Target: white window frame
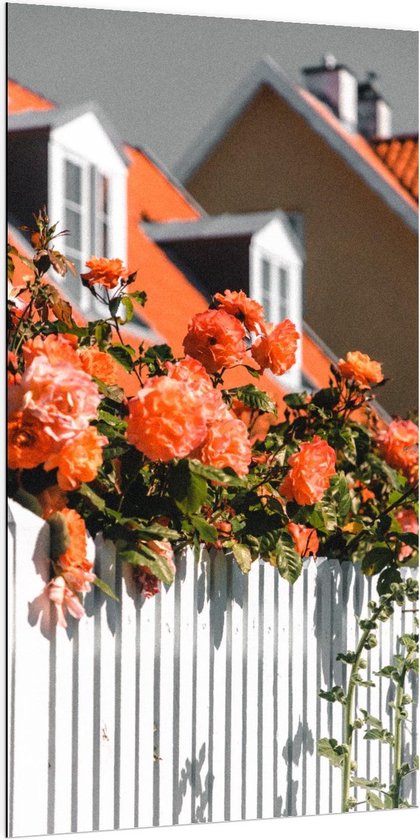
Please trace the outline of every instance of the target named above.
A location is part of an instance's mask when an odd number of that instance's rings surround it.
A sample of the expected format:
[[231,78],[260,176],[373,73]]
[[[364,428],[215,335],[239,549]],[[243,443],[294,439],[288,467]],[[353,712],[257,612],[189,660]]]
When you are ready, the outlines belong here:
[[[267,321],[276,325],[287,318],[295,324],[298,332],[302,336],[302,260],[283,225],[275,220],[271,225],[271,231],[265,237],[263,229],[252,237],[250,245],[250,297],[264,305],[263,282],[264,262],[268,263],[270,268],[270,291],[271,297]],[[288,390],[299,390],[302,386],[302,337],[298,344],[295,365],[281,377],[276,377],[284,388]],[[285,271],[287,279],[287,310],[285,314],[281,313],[280,283],[280,271]],[[266,246],[269,241],[270,247]]]

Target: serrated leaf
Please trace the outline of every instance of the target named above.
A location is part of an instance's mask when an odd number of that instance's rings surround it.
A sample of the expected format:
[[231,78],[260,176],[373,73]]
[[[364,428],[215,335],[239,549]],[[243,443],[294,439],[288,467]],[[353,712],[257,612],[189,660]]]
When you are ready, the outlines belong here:
[[129,297],[137,303],[144,307],[147,301],[147,296],[146,292],[142,291],[133,291],[135,292],[130,292],[127,296]]
[[364,719],[365,723],[367,723],[371,726],[378,728],[381,730],[383,729],[383,724],[381,720],[371,715],[366,711],[368,710],[360,709],[360,713],[361,713]]
[[302,559],[296,550],[292,539],[288,534],[282,533],[279,540],[276,550],[276,556],[277,566],[280,574],[288,583],[293,584],[299,577],[301,573],[303,564]]
[[370,780],[362,777],[358,777],[354,776],[351,780],[351,786],[361,787],[367,789],[375,789],[380,790],[386,787],[384,783],[383,785],[377,777]]
[[132,356],[134,352],[132,348],[125,345],[111,345],[108,349],[108,353],[123,367],[130,372],[133,368]]
[[239,567],[244,574],[248,574],[251,568],[252,562],[252,556],[249,547],[242,544],[235,544],[232,548],[232,553]]
[[120,306],[121,302],[121,298],[117,296],[117,297],[112,298],[109,302],[109,309],[111,316],[115,317],[116,316]]
[[307,404],[308,395],[306,391],[296,393],[288,394],[283,397],[284,402],[291,408],[298,408],[305,407]]
[[345,693],[342,687],[338,686],[334,686],[331,690],[320,690],[319,693],[320,698],[326,700],[330,702],[335,702],[337,701],[345,705],[346,700]]
[[384,803],[380,797],[372,791],[368,791],[366,795],[367,802],[375,809],[379,810],[383,810],[385,807]]
[[96,576],[93,581],[94,585],[98,587],[104,594],[116,601],[119,602],[120,599],[116,596],[111,587],[103,580]]
[[196,514],[192,514],[190,517],[190,521],[194,528],[198,533],[200,540],[206,543],[214,543],[217,539],[218,535],[217,528],[202,517]]
[[352,651],[348,651],[347,653],[339,653],[336,657],[336,661],[340,661],[345,663],[346,664],[353,664],[356,660],[356,653]]
[[262,412],[277,414],[277,405],[273,399],[265,392],[258,389],[252,384],[231,389],[227,392],[230,396],[235,397],[241,401],[246,406],[254,410],[258,410]]
[[326,757],[333,766],[338,767],[342,767],[344,763],[345,759],[348,754],[348,746],[345,744],[340,744],[334,739],[321,738],[318,742],[318,754],[321,756]]

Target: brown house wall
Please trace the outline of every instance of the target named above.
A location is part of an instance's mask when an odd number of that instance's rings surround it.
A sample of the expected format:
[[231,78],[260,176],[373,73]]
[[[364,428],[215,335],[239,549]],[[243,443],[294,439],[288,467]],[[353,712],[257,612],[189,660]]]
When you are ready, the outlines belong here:
[[382,362],[385,375],[391,379],[380,395],[382,404],[392,413],[402,415],[417,406],[417,237],[322,139],[276,94],[266,87],[257,96],[186,185],[189,191],[209,213],[258,211],[277,209],[302,212],[304,216],[306,258],[305,277],[305,319],[339,357],[349,350],[359,349]]

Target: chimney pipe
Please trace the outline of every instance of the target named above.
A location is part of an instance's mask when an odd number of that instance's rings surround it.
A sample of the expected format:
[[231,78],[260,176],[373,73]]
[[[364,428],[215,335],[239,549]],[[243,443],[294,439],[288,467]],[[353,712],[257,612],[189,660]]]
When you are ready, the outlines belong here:
[[390,107],[383,97],[379,90],[377,83],[378,78],[375,72],[369,71],[366,80],[358,84],[358,121],[360,133],[369,139],[374,137],[380,139],[388,139],[392,133],[392,113]]
[[357,81],[354,75],[345,65],[339,64],[332,54],[324,54],[321,66],[303,68],[302,72],[306,83],[307,89],[321,101],[326,103],[349,131],[357,131]]

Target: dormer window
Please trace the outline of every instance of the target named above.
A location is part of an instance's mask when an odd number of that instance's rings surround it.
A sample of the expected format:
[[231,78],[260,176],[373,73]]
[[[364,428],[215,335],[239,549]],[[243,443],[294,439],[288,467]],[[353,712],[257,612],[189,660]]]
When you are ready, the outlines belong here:
[[[74,263],[79,274],[84,271],[86,262],[92,256],[98,257],[119,258],[126,264],[126,223],[127,215],[126,192],[127,165],[120,152],[108,135],[95,113],[88,111],[51,130],[49,145],[49,215],[52,221],[59,220],[59,227],[68,229],[69,233],[60,243],[60,248]],[[60,284],[65,292],[88,317],[96,317],[100,314],[93,296],[69,274]]]
[[[271,323],[276,324],[288,318],[295,324],[298,331],[302,333],[302,256],[296,245],[295,239],[280,221],[275,219],[252,236],[250,247],[250,296],[257,300],[263,307],[266,320]],[[296,365],[281,378],[282,385],[289,390],[301,388],[301,342],[299,342]]]

